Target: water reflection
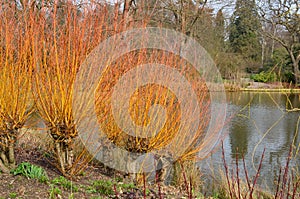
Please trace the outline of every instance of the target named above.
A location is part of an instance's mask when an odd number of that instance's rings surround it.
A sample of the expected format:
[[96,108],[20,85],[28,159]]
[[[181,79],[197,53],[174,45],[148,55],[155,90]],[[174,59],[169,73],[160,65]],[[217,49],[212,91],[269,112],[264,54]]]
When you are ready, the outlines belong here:
[[[295,147],[299,146],[300,140],[299,136],[300,130],[300,125],[297,131],[297,122],[300,116],[300,111],[296,112],[287,112],[285,108],[300,108],[300,98],[299,94],[291,94],[287,95],[280,93],[258,93],[244,92],[240,93],[237,92],[233,93],[227,93],[228,105],[228,115],[234,115],[227,126],[224,129],[230,132],[224,141],[225,155],[226,160],[230,165],[234,165],[236,157],[238,157],[239,164],[242,165],[242,154],[244,154],[247,167],[250,175],[254,175],[264,149],[265,149],[265,155],[263,161],[263,166],[261,172],[260,182],[261,186],[267,187],[272,189],[274,185],[273,181],[278,173],[280,167],[284,166],[286,162],[291,144],[295,141]],[[214,168],[223,167],[222,162],[222,154],[220,149],[212,157],[200,165],[205,169],[213,165]],[[299,165],[299,154],[291,163],[292,166]]]
[[[232,158],[235,158],[236,156],[235,154],[239,155],[237,156],[240,160],[242,158],[242,154],[246,154],[248,152],[248,148],[249,132],[250,131],[249,126],[246,122],[237,121],[233,121],[231,125],[229,137],[230,141],[231,149],[231,154]],[[242,120],[246,120],[243,118],[239,119]]]

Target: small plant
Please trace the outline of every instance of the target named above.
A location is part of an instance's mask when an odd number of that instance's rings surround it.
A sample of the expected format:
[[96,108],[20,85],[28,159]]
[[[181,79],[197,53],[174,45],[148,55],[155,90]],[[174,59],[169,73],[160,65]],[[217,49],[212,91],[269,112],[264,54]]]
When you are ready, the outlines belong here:
[[[226,194],[226,190],[225,190],[221,188],[218,190],[213,191],[211,198],[212,197],[214,199],[223,199],[228,198]],[[204,196],[201,198],[206,198]]]
[[115,180],[117,182],[123,182],[123,178],[119,177],[116,177]]
[[128,184],[124,183],[126,184],[118,184],[118,186],[116,187],[122,188],[127,190],[135,188],[135,185],[132,183],[126,183]]
[[51,185],[50,184],[51,188],[49,191],[49,199],[55,199],[57,195],[61,194],[61,190],[57,187],[53,186],[55,185]]
[[69,199],[74,199],[74,193],[71,193],[68,198]]
[[38,166],[30,164],[31,163],[25,162],[21,162],[23,163],[19,164],[17,168],[11,171],[12,174],[15,175],[22,175],[28,178],[37,179],[41,182],[46,182],[48,181],[48,177],[46,171],[42,168]]
[[12,192],[12,193],[9,194],[9,198],[16,198],[17,197],[17,193]]
[[92,185],[87,187],[86,190],[90,193],[99,193],[103,195],[111,195],[116,193],[116,191],[124,191],[129,190],[135,188],[135,185],[132,183],[115,183],[109,180],[95,180],[97,181],[93,181]]
[[88,187],[88,191],[91,193],[99,193],[105,195],[110,195],[114,194],[113,184],[112,181],[98,180],[97,180],[92,183],[92,186]]
[[54,185],[59,185],[66,189],[71,190],[76,192],[80,189],[77,186],[72,183],[72,181],[66,179],[65,177],[61,176],[56,178],[55,178],[50,182]]

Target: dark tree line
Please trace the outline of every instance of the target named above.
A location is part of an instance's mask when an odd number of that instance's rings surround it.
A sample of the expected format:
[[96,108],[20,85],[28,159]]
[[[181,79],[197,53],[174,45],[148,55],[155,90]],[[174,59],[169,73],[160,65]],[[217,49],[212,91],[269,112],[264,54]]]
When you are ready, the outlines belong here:
[[[173,29],[195,38],[211,55],[215,61],[224,78],[239,81],[241,77],[248,77],[252,74],[258,73],[262,71],[275,73],[276,78],[269,81],[282,81],[300,83],[300,73],[299,69],[300,53],[300,17],[299,2],[296,0],[266,0],[262,1],[248,0],[225,1],[221,0],[215,1],[209,0],[120,0],[115,5],[112,1],[98,0],[92,0],[90,1],[70,1],[78,6],[79,11],[90,3],[111,7],[110,16],[115,16],[107,20],[119,20],[123,27],[122,31],[128,27],[132,27],[132,24],[144,24],[147,26],[155,26]],[[7,5],[16,6],[18,10],[51,8],[54,3],[53,0],[16,0],[12,1],[7,1]],[[61,5],[60,16],[63,16],[64,5],[67,5],[70,0],[60,0],[56,2]],[[118,7],[117,19],[115,14],[116,10],[114,7]]]
[[228,3],[228,1],[190,0],[153,0],[149,1],[137,0],[125,1],[124,12],[128,14],[127,10],[131,10],[131,20],[138,20],[147,18],[150,26],[160,26],[177,30],[182,32],[197,39],[207,50],[215,60],[224,78],[238,80],[242,77],[248,77],[253,74],[263,71],[267,73],[271,71],[275,73],[276,78],[269,81],[282,81],[293,82],[299,84],[300,80],[299,64],[300,58],[299,44],[300,42],[300,32],[299,2],[296,0],[277,0],[273,1],[269,0],[262,1],[248,0],[237,0],[233,3]]

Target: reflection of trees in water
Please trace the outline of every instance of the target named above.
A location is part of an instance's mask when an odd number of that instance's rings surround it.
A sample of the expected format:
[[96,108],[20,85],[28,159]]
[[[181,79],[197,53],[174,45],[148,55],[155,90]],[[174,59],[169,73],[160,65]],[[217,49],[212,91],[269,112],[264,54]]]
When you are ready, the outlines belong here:
[[[286,107],[287,97],[288,97],[291,103],[293,108],[297,108],[296,107],[300,108],[300,93],[294,93],[288,94],[273,92],[269,93],[259,92],[229,92],[231,93],[227,93],[227,98],[229,102],[230,103],[236,106],[238,106],[242,108],[248,104],[249,102],[251,106],[256,106],[270,108],[278,108],[277,104],[281,106],[281,108],[285,108]],[[292,108],[289,105],[288,108]]]
[[[285,141],[282,145],[277,147],[278,148],[274,151],[270,152],[270,156],[269,163],[274,164],[275,162],[273,159],[275,158],[278,166],[282,166],[286,162],[286,158],[288,155],[289,150],[292,144],[294,144],[296,148],[299,143],[300,143],[299,136],[300,130],[298,126],[298,132],[296,132],[297,130],[297,122],[299,118],[299,112],[291,112],[289,113],[284,113],[286,114],[282,121],[281,122],[280,130],[281,130],[283,134],[282,134]],[[300,106],[300,93],[295,93],[297,94],[293,94],[283,95],[284,97],[280,103],[285,105],[287,109],[299,108]],[[297,158],[295,158],[295,163],[296,165]]]
[[291,109],[296,108],[300,108],[300,93],[295,93],[297,94],[289,94],[288,96],[290,104],[289,104],[287,108]]
[[[281,123],[280,129],[279,129],[282,133],[284,141],[282,143],[284,144],[279,145],[276,149],[276,150],[271,151],[269,157],[269,165],[271,165],[272,175],[276,182],[279,174],[279,168],[283,168],[286,166],[287,162],[287,158],[289,155],[289,153],[291,145],[297,146],[300,143],[299,136],[300,131],[299,128],[297,133],[297,119],[298,121],[297,115],[294,115],[294,113],[288,113],[284,118]],[[289,168],[290,170],[299,171],[300,167],[299,154],[297,156],[295,153],[294,147],[291,161],[289,164]],[[272,188],[275,188],[275,184],[274,187]]]
[[232,158],[234,159],[236,158],[236,154],[238,154],[238,159],[241,159],[243,154],[247,154],[248,150],[248,145],[250,130],[248,129],[247,120],[243,118],[239,117],[235,119],[237,120],[235,121],[233,121],[231,126],[230,131],[231,132],[229,136],[230,137],[231,153]]
[[255,93],[245,92],[230,92],[226,93],[226,96],[228,100],[228,103],[238,107],[240,107],[238,108],[246,106],[251,100],[254,94]]
[[[276,184],[274,183],[278,178],[279,168],[285,166],[290,144],[295,136],[297,120],[300,114],[300,112],[287,113],[285,110],[287,98],[286,94],[276,93],[260,93],[238,92],[227,93],[228,107],[228,115],[232,117],[226,129],[229,133],[224,141],[225,155],[226,160],[230,169],[235,168],[236,148],[239,148],[238,160],[241,180],[245,178],[241,153],[244,152],[246,165],[249,176],[254,176],[264,148],[266,149],[262,167],[258,183],[260,187],[276,191]],[[222,152],[220,148],[208,161],[203,162],[203,168],[208,174],[211,167],[211,163],[217,173],[220,167],[223,168],[222,161]],[[293,170],[300,170],[300,150],[298,156],[292,160]],[[290,99],[294,106],[300,107],[299,94],[290,95]],[[285,115],[278,124],[273,127],[269,133],[262,139],[265,132],[283,115]],[[298,135],[296,139],[296,144],[300,145],[300,127],[299,125]],[[252,152],[258,143],[254,153]],[[274,102],[274,101],[279,105],[280,109]],[[254,122],[258,126],[255,128]],[[250,106],[246,107],[249,102]],[[263,139],[261,143],[258,142]]]
[[299,143],[299,128],[297,133],[296,131],[297,129],[296,124],[297,126],[297,119],[299,119],[295,116],[294,118],[294,113],[288,113],[282,120],[280,124],[281,128],[279,129],[283,132],[283,136],[284,140],[283,144],[277,147],[275,151],[271,151],[270,154],[269,164],[274,164],[274,162],[273,158],[277,159],[276,160],[277,165],[281,165],[282,167],[282,162],[283,164],[285,160],[286,159],[282,160],[283,157],[287,157],[290,148],[293,143],[293,142],[295,138],[296,143]]
[[[236,114],[230,122],[229,131],[230,133],[228,137],[227,148],[231,147],[231,154],[229,154],[230,150],[225,153],[232,158],[228,158],[228,162],[235,162],[236,154],[236,148],[239,149],[238,153],[239,163],[241,163],[242,153],[244,153],[247,167],[250,175],[255,174],[256,170],[254,169],[257,165],[260,159],[264,147],[266,150],[265,156],[263,160],[263,165],[259,184],[274,190],[274,180],[277,180],[279,168],[285,166],[290,146],[295,136],[295,145],[300,147],[300,125],[298,128],[298,134],[296,134],[296,128],[297,122],[300,112],[289,112],[285,111],[288,96],[293,108],[300,108],[300,94],[288,94],[288,95],[281,93],[259,93],[241,92],[239,93],[227,93],[227,97],[229,105],[228,111],[233,114]],[[300,150],[297,157],[292,159],[289,167],[297,170],[300,165]],[[240,117],[239,115],[243,115],[245,117]],[[275,124],[277,120],[281,121]],[[271,131],[267,132],[270,127]],[[253,152],[255,148],[255,154]]]

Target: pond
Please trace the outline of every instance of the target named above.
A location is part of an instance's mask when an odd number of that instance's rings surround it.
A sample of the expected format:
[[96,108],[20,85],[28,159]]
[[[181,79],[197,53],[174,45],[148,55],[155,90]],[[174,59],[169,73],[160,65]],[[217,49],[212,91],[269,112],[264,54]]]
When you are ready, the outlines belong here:
[[[234,168],[237,160],[240,168],[240,175],[242,179],[245,175],[243,169],[243,155],[250,176],[254,176],[256,172],[264,150],[265,150],[264,156],[262,160],[262,166],[259,179],[259,185],[266,189],[274,189],[274,181],[276,181],[280,168],[285,166],[290,149],[291,144],[294,143],[295,148],[293,149],[294,153],[299,150],[300,136],[300,117],[300,111],[289,112],[287,109],[296,108],[300,108],[300,94],[289,94],[270,92],[272,93],[244,92],[231,92],[227,94],[227,104],[228,102],[227,113],[228,117],[230,118],[223,130],[227,134],[223,142],[224,147],[225,159],[229,167]],[[216,172],[220,169],[224,170],[221,146],[211,157],[200,163],[202,170],[212,171]],[[300,153],[291,160],[291,167],[299,170],[300,160]]]

